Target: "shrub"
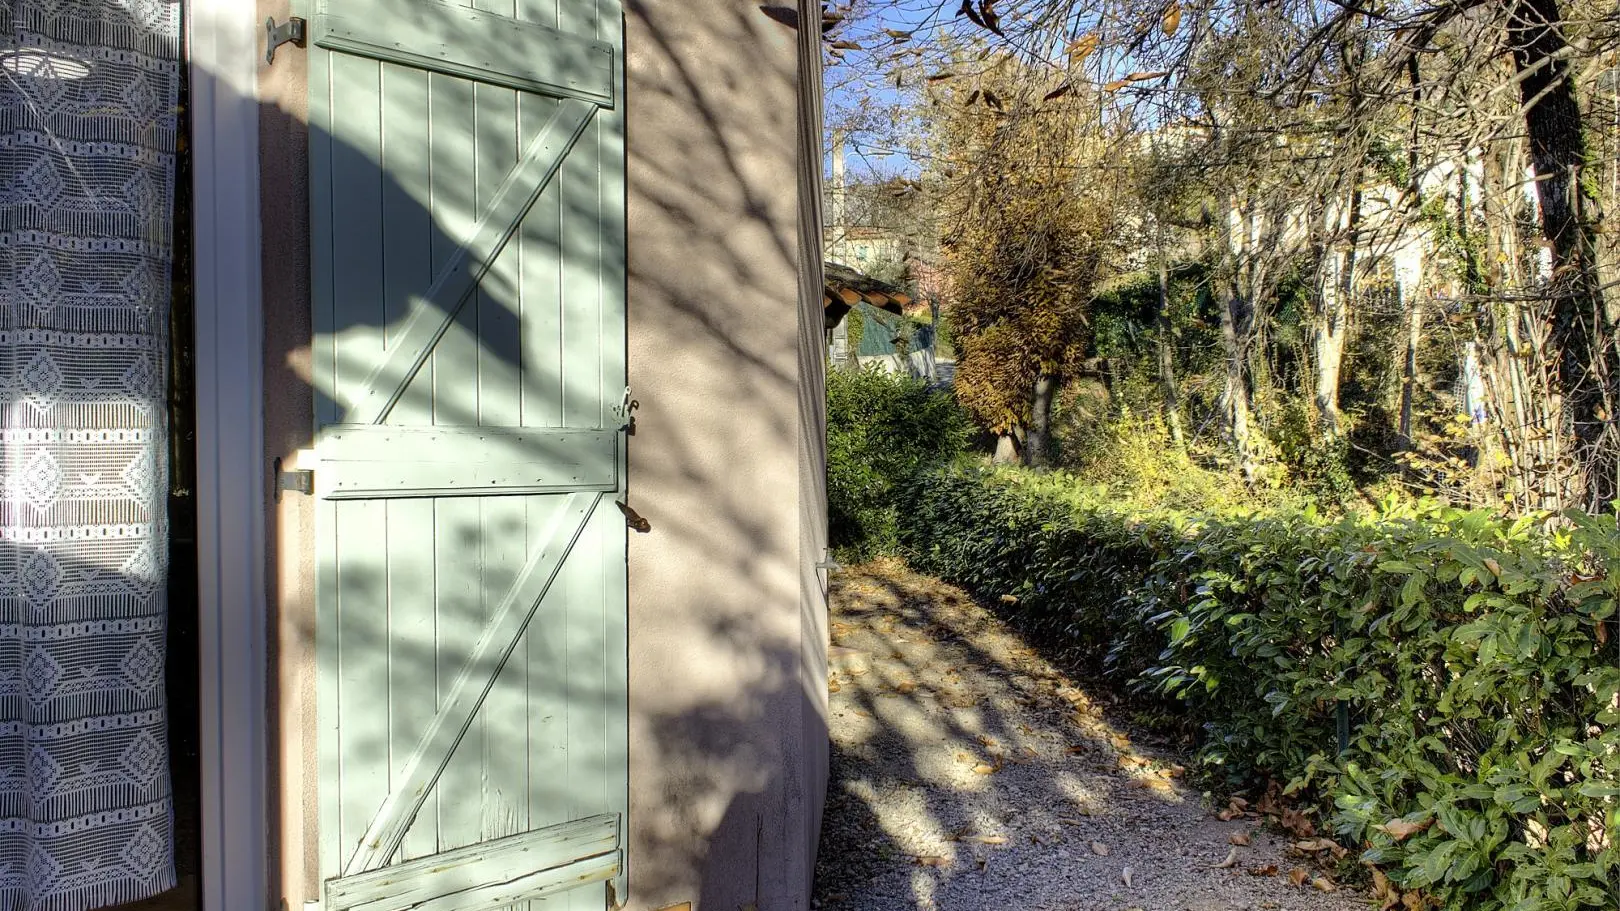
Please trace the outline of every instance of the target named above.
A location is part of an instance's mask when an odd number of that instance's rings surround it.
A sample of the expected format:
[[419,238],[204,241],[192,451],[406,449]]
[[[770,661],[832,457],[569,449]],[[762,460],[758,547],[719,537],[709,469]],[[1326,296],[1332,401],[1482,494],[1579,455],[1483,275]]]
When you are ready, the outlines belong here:
[[[918,478],[904,487],[902,541],[915,566],[972,589],[1040,635],[1108,657],[1110,672],[1175,701],[1204,732],[1200,757],[1210,773],[1236,783],[1276,781],[1315,806],[1324,825],[1402,889],[1422,892],[1441,907],[1477,911],[1620,907],[1620,849],[1615,845],[1620,797],[1620,671],[1612,639],[1620,577],[1620,542],[1613,519],[1574,515],[1551,531],[1534,519],[1508,520],[1426,504],[1390,504],[1377,515],[1329,520],[1311,511],[1198,515],[1130,512],[1064,480],[957,468]],[[1338,751],[1339,705],[1349,720],[1347,743]]]
[[1236,472],[1212,470],[1198,463],[1185,448],[1174,445],[1163,419],[1158,413],[1107,415],[1088,402],[1083,385],[1065,401],[1061,419],[1065,427],[1062,463],[1084,481],[1085,488],[1096,488],[1097,499],[1107,496],[1138,506],[1161,507],[1176,510],[1224,509],[1265,496],[1267,502],[1283,500],[1283,493],[1269,490],[1256,491],[1248,487]]
[[828,372],[828,495],[831,544],[839,558],[857,561],[896,551],[897,523],[894,490],[898,481],[919,475],[930,467],[953,460],[965,450],[968,428],[967,418],[949,395],[930,389],[923,380],[872,369]]

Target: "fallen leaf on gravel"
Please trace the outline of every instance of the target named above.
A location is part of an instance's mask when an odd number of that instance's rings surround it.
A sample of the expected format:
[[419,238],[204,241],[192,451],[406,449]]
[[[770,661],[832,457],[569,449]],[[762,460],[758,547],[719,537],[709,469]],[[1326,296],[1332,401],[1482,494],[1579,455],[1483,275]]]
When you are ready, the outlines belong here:
[[962,840],[966,841],[989,845],[1000,845],[1005,844],[1009,841],[1005,836],[992,834],[990,835],[976,835],[967,837]]
[[1312,886],[1319,891],[1326,893],[1330,893],[1338,891],[1338,887],[1330,880],[1325,877],[1318,877],[1312,881]]
[[916,860],[917,865],[922,867],[943,868],[951,866],[951,859],[941,856],[918,856]]
[[1401,903],[1401,897],[1399,892],[1384,873],[1377,868],[1373,868],[1371,875],[1373,883],[1372,898],[1379,902],[1381,911],[1388,911]]
[[913,692],[917,689],[917,685],[913,682],[907,681],[896,686],[896,692],[902,695],[907,695]]
[[1249,846],[1251,843],[1251,838],[1247,833],[1239,832],[1230,833],[1228,840],[1230,844],[1238,846]]
[[1280,824],[1284,829],[1297,836],[1304,838],[1309,838],[1315,835],[1314,826],[1308,818],[1298,811],[1290,808],[1283,811],[1281,815]]
[[841,691],[841,683],[835,678],[828,681],[828,689],[829,693],[837,693]]
[[1212,866],[1211,869],[1229,869],[1237,866],[1239,857],[1239,848],[1235,846],[1230,849],[1225,860],[1218,864]]
[[1333,850],[1338,847],[1337,843],[1329,839],[1319,838],[1297,841],[1290,846],[1297,850],[1309,853],[1316,853]]
[[1395,819],[1373,828],[1375,828],[1388,834],[1398,842],[1426,829],[1432,824],[1433,820],[1426,820],[1422,822],[1412,822],[1402,819]]
[[1302,886],[1309,882],[1311,878],[1309,874],[1303,868],[1295,868],[1289,871],[1288,877],[1291,883],[1296,886]]
[[1156,777],[1133,778],[1133,786],[1163,794],[1175,794],[1175,788],[1173,784],[1164,778]]
[[987,763],[979,763],[973,767],[973,772],[980,775],[990,775],[996,771],[996,767]]
[[984,747],[994,748],[1000,745],[995,738],[988,735],[980,734],[977,739]]
[[1221,810],[1216,817],[1223,822],[1227,822],[1239,818],[1243,815],[1242,811],[1230,808]]
[[1273,864],[1269,864],[1262,867],[1248,868],[1247,872],[1250,876],[1265,877],[1273,877],[1278,875],[1279,869],[1277,865]]
[[1098,856],[1109,856],[1111,852],[1107,845],[1098,841],[1093,841],[1090,845],[1092,852]]
[[1126,888],[1133,888],[1133,870],[1131,866],[1127,866],[1122,869],[1121,879]]
[[1008,604],[1017,604],[1019,600],[1015,595],[1009,594],[1004,594],[999,599],[1001,603]]
[[1087,752],[1090,748],[1083,744],[1075,744],[1067,747],[1067,752],[1071,755],[1081,754]]

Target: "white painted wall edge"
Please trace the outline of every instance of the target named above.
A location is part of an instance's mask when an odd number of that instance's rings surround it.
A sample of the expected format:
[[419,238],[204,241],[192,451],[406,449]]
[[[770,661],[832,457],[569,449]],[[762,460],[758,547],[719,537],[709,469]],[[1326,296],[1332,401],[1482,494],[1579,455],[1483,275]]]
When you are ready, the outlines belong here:
[[194,238],[197,506],[199,600],[202,889],[204,911],[265,911],[268,902],[267,697],[264,513],[262,322],[256,67],[263,54],[254,4],[240,0],[188,0],[194,195]]

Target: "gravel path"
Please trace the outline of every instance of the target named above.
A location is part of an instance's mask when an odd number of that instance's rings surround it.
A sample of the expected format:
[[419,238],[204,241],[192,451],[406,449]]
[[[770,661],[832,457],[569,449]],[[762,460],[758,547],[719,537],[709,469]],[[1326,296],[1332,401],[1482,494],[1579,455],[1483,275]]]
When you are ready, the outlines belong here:
[[834,580],[831,697],[832,775],[817,871],[816,906],[827,911],[897,911],[909,908],[951,911],[1234,911],[1345,911],[1368,908],[1367,898],[1333,885],[1309,854],[1290,847],[1301,838],[1282,834],[1264,816],[1250,813],[1222,822],[1184,782],[1180,765],[1110,725],[1101,705],[1027,646],[1007,626],[959,591],[886,562],[842,571]]

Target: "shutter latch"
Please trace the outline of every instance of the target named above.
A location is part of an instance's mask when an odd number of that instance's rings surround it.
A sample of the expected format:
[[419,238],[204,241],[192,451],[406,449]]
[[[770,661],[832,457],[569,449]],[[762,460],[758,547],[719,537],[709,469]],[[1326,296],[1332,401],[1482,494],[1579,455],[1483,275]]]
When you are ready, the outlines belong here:
[[639,402],[633,399],[631,389],[626,386],[621,403],[613,408],[614,415],[624,422],[619,429],[628,435],[635,435],[635,421],[633,413],[639,406]]
[[291,16],[285,23],[277,25],[272,17],[266,20],[266,46],[265,63],[273,65],[277,48],[284,44],[290,43],[301,48],[306,46],[307,23],[305,19]]

